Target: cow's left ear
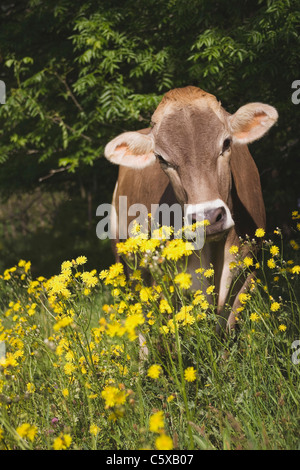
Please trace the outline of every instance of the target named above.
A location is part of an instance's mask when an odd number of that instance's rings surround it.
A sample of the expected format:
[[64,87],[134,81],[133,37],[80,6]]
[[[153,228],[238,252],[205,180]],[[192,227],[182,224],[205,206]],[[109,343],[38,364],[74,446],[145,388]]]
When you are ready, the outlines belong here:
[[106,145],[104,154],[107,159],[113,163],[124,166],[136,169],[142,169],[153,164],[156,159],[154,152],[154,142],[150,130],[143,130],[141,131],[126,132],[119,135]]
[[249,103],[238,109],[234,114],[230,116],[229,121],[231,129],[233,141],[236,143],[247,144],[252,142],[260,138],[271,128],[278,118],[278,114],[275,108],[269,105],[261,103]]

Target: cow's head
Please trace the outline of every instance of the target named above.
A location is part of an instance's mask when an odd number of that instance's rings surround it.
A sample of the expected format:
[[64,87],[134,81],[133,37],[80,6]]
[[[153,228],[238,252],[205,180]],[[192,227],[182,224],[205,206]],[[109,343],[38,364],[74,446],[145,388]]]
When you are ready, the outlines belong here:
[[[153,164],[158,160],[163,171],[168,175],[178,201],[187,207],[186,214],[192,222],[199,219],[199,214],[211,223],[207,229],[207,235],[220,234],[232,227],[234,223],[229,207],[229,202],[232,178],[231,157],[232,149],[252,142],[263,136],[276,121],[278,117],[277,111],[270,105],[259,103],[252,103],[244,105],[231,115],[225,111],[215,97],[195,87],[188,87],[167,92],[153,115],[151,129],[148,133],[134,132],[125,132],[108,143],[105,149],[105,157],[113,163],[137,169],[141,169]],[[251,184],[251,181],[243,181],[240,185]]]

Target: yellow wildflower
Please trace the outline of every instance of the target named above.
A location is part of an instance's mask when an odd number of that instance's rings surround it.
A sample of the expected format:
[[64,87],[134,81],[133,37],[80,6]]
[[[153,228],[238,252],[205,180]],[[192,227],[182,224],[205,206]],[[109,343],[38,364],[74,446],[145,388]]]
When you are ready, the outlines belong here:
[[155,446],[157,450],[172,450],[173,448],[173,442],[171,438],[172,437],[170,437],[163,433],[163,434],[156,438],[155,442]]
[[64,367],[64,371],[66,375],[72,375],[72,373],[76,370],[76,366],[70,362],[67,362]]
[[166,246],[163,250],[161,255],[169,260],[171,260],[176,261],[182,257],[191,255],[193,250],[193,245],[189,242],[185,242],[184,240],[180,239],[174,239],[170,241],[169,241]]
[[237,254],[239,249],[237,245],[232,245],[229,250],[230,254]]
[[264,237],[265,234],[265,230],[261,228],[258,228],[255,233],[255,236],[259,238]]
[[247,256],[248,257],[245,257],[243,261],[245,266],[248,267],[252,266],[253,264],[253,259],[251,257]]
[[277,302],[272,302],[271,307],[270,306],[271,311],[275,312],[279,310],[280,308],[280,304]]
[[112,407],[116,405],[120,405],[125,403],[127,395],[128,395],[126,391],[124,390],[119,390],[117,387],[113,386],[106,386],[102,392],[101,391],[101,396],[104,398],[105,402],[105,407],[106,409]]
[[214,274],[214,269],[211,268],[204,271],[204,276],[207,278],[209,278],[213,276]]
[[83,282],[88,288],[93,287],[98,283],[98,279],[97,278],[95,275],[95,271],[91,271],[93,272],[84,272],[81,274],[81,278]]
[[32,393],[34,393],[36,389],[34,384],[30,383],[27,383],[26,388],[27,388],[27,392]]
[[161,431],[164,427],[164,422],[163,411],[159,411],[151,415],[149,422],[149,430],[156,433]]
[[142,302],[146,302],[147,303],[150,299],[151,301],[151,295],[152,291],[151,287],[142,287],[139,293],[140,298]]
[[248,300],[250,300],[251,297],[250,294],[246,293],[241,293],[239,296],[239,302],[240,300],[241,304],[245,304]]
[[290,244],[292,248],[296,251],[299,250],[299,244],[294,240],[290,240]]
[[184,372],[184,377],[186,381],[191,382],[195,381],[196,379],[196,372],[194,368],[195,367],[188,367]]
[[97,425],[93,424],[91,424],[89,430],[90,434],[94,435],[95,436],[99,433],[100,429]]
[[268,260],[267,263],[267,264],[270,269],[274,269],[276,266],[276,264],[273,258],[272,258]]
[[280,250],[279,249],[276,245],[274,245],[270,247],[270,252],[272,256],[276,256],[278,255]]
[[82,265],[86,263],[87,261],[87,260],[86,256],[80,256],[78,257],[77,257],[75,261],[77,265]]
[[206,289],[206,293],[209,295],[212,294],[215,288],[215,287],[216,286],[212,285],[210,286]]
[[195,317],[189,313],[191,312],[193,307],[191,306],[183,306],[180,310],[175,316],[175,320],[178,322],[182,322],[182,326],[183,325],[193,324],[195,321]]
[[137,338],[137,336],[135,332],[135,328],[140,325],[142,325],[145,321],[144,315],[141,313],[137,313],[128,316],[125,321],[125,328],[129,336],[129,339],[132,341]]
[[55,439],[53,443],[53,449],[56,450],[65,450],[70,447],[72,440],[71,436],[69,434],[65,434],[61,433],[60,436]]
[[292,273],[295,274],[300,274],[300,265],[295,265],[292,269]]
[[162,299],[160,302],[159,307],[160,312],[163,313],[168,312],[166,313],[171,313],[172,311],[172,309],[169,304],[167,300],[166,299]]
[[249,317],[251,321],[255,322],[259,321],[260,317],[259,316],[256,312],[252,313],[251,313],[250,317]]
[[286,325],[282,324],[280,324],[278,329],[280,330],[278,331],[285,331],[287,329]]
[[162,369],[163,368],[159,365],[155,364],[149,367],[147,375],[152,378],[154,379],[158,378],[161,373]]
[[174,279],[174,282],[179,285],[181,289],[188,289],[191,287],[192,283],[192,278],[191,274],[183,272],[178,274],[177,274]]
[[33,441],[37,432],[37,428],[35,425],[31,425],[27,423],[24,423],[17,428],[16,431],[20,438],[27,438],[31,441]]

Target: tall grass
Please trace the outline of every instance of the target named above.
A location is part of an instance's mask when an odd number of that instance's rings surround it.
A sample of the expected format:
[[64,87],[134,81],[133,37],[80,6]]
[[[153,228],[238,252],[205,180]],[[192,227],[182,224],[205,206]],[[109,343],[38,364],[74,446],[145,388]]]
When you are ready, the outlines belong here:
[[[299,449],[299,381],[300,365],[292,358],[294,341],[300,339],[299,322],[299,246],[296,241],[299,213],[293,212],[295,240],[287,242],[277,228],[272,241],[263,239],[259,260],[252,254],[246,261],[236,249],[236,261],[231,267],[240,275],[256,266],[257,275],[247,295],[241,296],[242,306],[237,313],[237,329],[222,337],[216,333],[217,317],[214,307],[214,270],[198,268],[196,273],[203,282],[201,290],[190,292],[191,279],[186,272],[187,259],[190,254],[190,245],[182,240],[146,240],[138,234],[118,247],[131,269],[130,280],[126,279],[123,265],[118,263],[103,271],[84,271],[86,258],[82,256],[63,263],[59,274],[50,278],[31,279],[30,262],[22,261],[1,276],[0,373],[0,448],[5,449],[166,449]],[[143,268],[150,269],[156,282],[149,287],[143,279]],[[243,242],[254,247],[261,239],[262,232],[257,232],[257,238]],[[207,301],[207,288],[211,301]]]

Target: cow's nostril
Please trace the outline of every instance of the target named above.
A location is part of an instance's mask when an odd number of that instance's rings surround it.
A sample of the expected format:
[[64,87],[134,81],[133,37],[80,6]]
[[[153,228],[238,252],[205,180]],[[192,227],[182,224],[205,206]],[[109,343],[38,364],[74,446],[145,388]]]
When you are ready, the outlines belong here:
[[205,218],[210,222],[210,226],[214,228],[217,223],[219,225],[224,223],[226,219],[226,212],[224,207],[217,207],[219,208],[211,209],[205,212]]

